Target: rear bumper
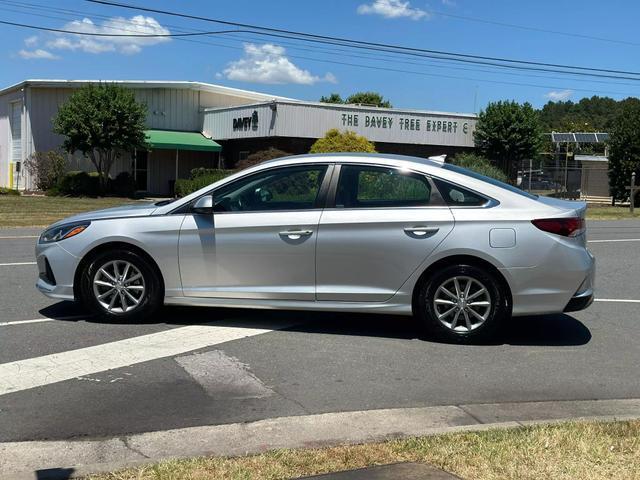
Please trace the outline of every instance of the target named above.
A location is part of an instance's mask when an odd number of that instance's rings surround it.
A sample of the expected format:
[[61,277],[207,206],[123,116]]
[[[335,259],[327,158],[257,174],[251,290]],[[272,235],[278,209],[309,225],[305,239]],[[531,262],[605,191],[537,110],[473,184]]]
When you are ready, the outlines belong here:
[[587,293],[583,294],[572,297],[568,304],[567,304],[563,312],[573,312],[583,310],[589,307],[593,302],[594,298],[593,291],[591,290]]

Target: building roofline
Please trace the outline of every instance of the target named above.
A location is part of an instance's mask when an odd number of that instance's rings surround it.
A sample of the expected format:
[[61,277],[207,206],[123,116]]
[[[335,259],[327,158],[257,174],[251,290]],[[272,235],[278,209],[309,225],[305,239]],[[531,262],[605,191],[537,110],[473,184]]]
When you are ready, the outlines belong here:
[[295,101],[295,99],[246,90],[229,87],[197,81],[176,81],[146,80],[80,79],[76,80],[58,79],[27,79],[4,88],[0,89],[0,96],[15,90],[27,87],[53,87],[57,88],[74,87],[80,85],[103,83],[113,83],[136,88],[177,88],[197,90],[209,92],[242,96],[251,98],[257,101],[267,101],[275,99],[280,100]]
[[447,112],[439,111],[397,108],[388,108],[355,104],[338,104],[319,102],[276,98],[267,102],[260,102],[235,106],[215,107],[206,107],[201,110],[204,112],[212,112],[232,110],[243,108],[249,108],[268,105],[273,103],[277,104],[298,105],[311,106],[330,109],[357,110],[382,113],[386,112],[393,113],[400,113],[445,116],[464,117],[462,118],[476,119],[478,115],[471,113]]

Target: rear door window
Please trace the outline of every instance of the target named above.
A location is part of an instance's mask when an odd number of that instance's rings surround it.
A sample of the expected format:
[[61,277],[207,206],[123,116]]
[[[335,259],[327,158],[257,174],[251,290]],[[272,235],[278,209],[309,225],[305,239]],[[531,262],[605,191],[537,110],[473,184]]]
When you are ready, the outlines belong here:
[[353,165],[342,165],[336,195],[336,208],[365,208],[426,206],[432,202],[432,187],[428,179],[422,175],[393,168]]

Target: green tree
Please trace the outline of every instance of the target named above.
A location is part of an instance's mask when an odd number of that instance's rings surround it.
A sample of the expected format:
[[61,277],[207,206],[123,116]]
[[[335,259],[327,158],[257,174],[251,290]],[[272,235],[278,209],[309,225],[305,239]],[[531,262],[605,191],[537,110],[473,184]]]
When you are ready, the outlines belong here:
[[344,99],[337,93],[332,93],[328,96],[322,96],[319,101],[325,103],[344,104],[352,104],[371,105],[386,108],[393,108],[391,103],[388,100],[384,99],[382,95],[376,92],[357,92]]
[[379,107],[388,108],[392,108],[392,104],[388,100],[384,99],[382,95],[376,92],[358,92],[351,95],[345,100],[345,103],[350,104],[354,104],[371,105]]
[[99,176],[101,192],[105,191],[111,168],[116,159],[126,152],[147,148],[144,130],[147,110],[146,105],[137,102],[132,91],[113,84],[103,84],[101,85],[88,85],[75,91],[61,107],[53,121],[53,131],[66,137],[63,143],[63,148],[71,153],[78,151],[91,160]]
[[340,95],[339,93],[331,93],[328,97],[322,96],[319,101],[323,103],[342,104],[344,103],[344,101]]
[[459,153],[452,160],[453,164],[476,172],[486,176],[491,177],[504,182],[508,181],[507,177],[502,170],[491,164],[490,160],[482,156],[472,153]]
[[538,153],[542,142],[541,129],[537,113],[529,103],[520,104],[514,101],[500,101],[490,103],[485,110],[480,112],[474,134],[474,141],[479,153],[493,161],[507,174],[508,178],[513,178],[519,163],[523,160],[535,157]]
[[615,200],[626,200],[630,192],[624,188],[630,184],[631,173],[636,171],[636,176],[640,181],[640,100],[635,98],[628,98],[622,102],[618,117],[614,122],[610,134],[609,173],[610,193]]
[[374,144],[362,136],[358,135],[354,132],[350,131],[341,132],[337,129],[332,129],[326,132],[324,137],[319,139],[311,146],[310,153],[352,152],[361,152],[374,153],[376,152]]
[[544,105],[540,111],[540,121],[545,132],[555,131],[589,132],[593,131],[608,132],[611,128],[620,108],[620,102],[608,97],[593,96],[589,98],[584,98],[577,102],[573,102],[569,100],[555,102],[551,101]]

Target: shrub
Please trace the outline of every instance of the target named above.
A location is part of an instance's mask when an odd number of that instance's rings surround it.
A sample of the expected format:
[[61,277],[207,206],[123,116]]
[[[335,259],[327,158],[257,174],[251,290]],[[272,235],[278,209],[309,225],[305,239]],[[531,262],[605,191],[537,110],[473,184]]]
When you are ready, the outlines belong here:
[[368,140],[363,136],[358,135],[352,131],[341,132],[337,129],[332,129],[326,132],[324,137],[319,139],[311,146],[310,153],[350,152],[358,152],[375,153],[376,151],[373,143]]
[[234,170],[210,169],[199,168],[191,171],[191,179],[180,179],[176,180],[174,189],[176,197],[183,197],[206,186],[216,182],[234,173]]
[[24,164],[25,168],[35,180],[35,184],[37,189],[42,191],[46,191],[58,184],[64,175],[67,169],[67,162],[63,155],[55,151],[49,151],[45,152],[35,152],[27,158]]
[[486,176],[491,177],[504,182],[507,182],[507,177],[504,172],[492,164],[490,160],[482,156],[471,153],[462,153],[455,156],[452,161],[453,164],[476,172]]
[[128,172],[120,172],[115,179],[110,180],[108,186],[109,192],[117,196],[126,197],[130,197],[134,195],[136,188],[136,184],[134,179],[132,175]]
[[71,171],[64,175],[58,184],[48,191],[59,195],[82,196],[97,196],[100,191],[99,173],[95,172],[88,173],[83,171]]
[[0,196],[19,196],[20,194],[18,190],[2,187],[0,187]]
[[265,161],[283,157],[291,155],[291,154],[281,150],[273,147],[269,147],[268,149],[255,152],[251,154],[245,159],[238,162],[236,166],[238,170],[241,170],[261,163]]

